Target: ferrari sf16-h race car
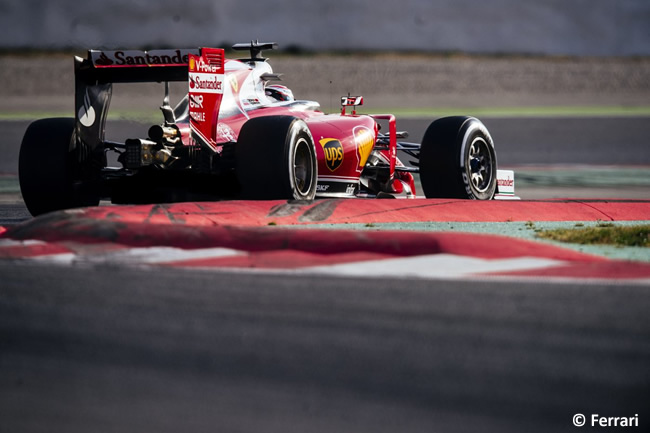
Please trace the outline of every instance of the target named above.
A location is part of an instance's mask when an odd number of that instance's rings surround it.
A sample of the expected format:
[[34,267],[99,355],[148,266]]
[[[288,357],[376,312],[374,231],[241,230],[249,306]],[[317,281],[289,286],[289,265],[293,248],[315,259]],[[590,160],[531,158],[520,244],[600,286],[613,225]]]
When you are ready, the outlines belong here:
[[[474,117],[448,117],[435,120],[427,129],[421,144],[401,141],[409,135],[397,130],[394,115],[358,115],[355,108],[363,103],[363,97],[343,96],[341,113],[324,114],[316,102],[294,99],[291,89],[274,83],[279,77],[260,53],[278,46],[274,43],[251,42],[232,46],[234,50],[250,51],[249,58],[236,60],[226,59],[224,49],[133,51],[89,51],[86,59],[75,57],[75,117],[36,120],[26,130],[19,154],[19,177],[22,194],[28,210],[34,215],[67,208],[98,205],[101,199],[109,199],[114,203],[146,203],[217,199],[266,199],[311,200],[318,198],[368,197],[416,198],[416,188],[413,174],[418,172],[424,195],[428,198],[456,198],[485,200],[515,196],[513,171],[498,170],[493,140],[484,125]],[[146,137],[116,142],[105,139],[106,119],[114,83],[137,83],[164,82],[165,92],[161,108],[163,121],[149,129]],[[173,109],[169,100],[169,82],[186,81],[190,90]],[[412,160],[405,166],[398,157],[398,151]],[[109,166],[108,152],[113,152],[113,166]]]

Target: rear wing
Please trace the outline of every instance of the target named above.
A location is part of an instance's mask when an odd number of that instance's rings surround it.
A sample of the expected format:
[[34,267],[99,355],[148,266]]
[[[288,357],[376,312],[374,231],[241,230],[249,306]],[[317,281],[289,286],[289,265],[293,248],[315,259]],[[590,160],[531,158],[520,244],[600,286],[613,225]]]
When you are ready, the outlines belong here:
[[145,51],[129,50],[107,51],[89,50],[87,58],[83,59],[78,57],[75,60],[75,76],[88,84],[125,83],[186,81],[188,76],[189,55],[199,55],[201,49],[176,49],[174,50],[157,50]]
[[[75,98],[76,144],[92,152],[103,152],[106,118],[112,94],[112,83],[177,82],[188,81],[190,77],[190,64],[197,62],[204,51],[219,51],[223,54],[223,50],[207,49],[171,49],[146,51],[132,50],[102,51],[89,50],[86,58],[76,57],[74,62],[75,74]],[[196,128],[202,129],[203,135],[208,135],[204,141],[210,142],[213,134],[204,128]],[[223,74],[223,64],[219,70]]]

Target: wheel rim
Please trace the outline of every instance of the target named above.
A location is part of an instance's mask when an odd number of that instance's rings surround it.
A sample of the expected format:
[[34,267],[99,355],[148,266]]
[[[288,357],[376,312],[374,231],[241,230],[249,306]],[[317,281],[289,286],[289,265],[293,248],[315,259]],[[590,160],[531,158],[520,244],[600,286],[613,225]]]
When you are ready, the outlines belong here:
[[489,145],[485,140],[478,136],[472,143],[469,149],[468,156],[468,165],[470,181],[473,187],[477,192],[482,193],[488,190],[492,181],[493,169],[493,156]]
[[301,195],[309,195],[313,181],[313,177],[312,154],[310,145],[305,138],[300,138],[296,143],[294,155],[293,174],[293,179],[296,191]]

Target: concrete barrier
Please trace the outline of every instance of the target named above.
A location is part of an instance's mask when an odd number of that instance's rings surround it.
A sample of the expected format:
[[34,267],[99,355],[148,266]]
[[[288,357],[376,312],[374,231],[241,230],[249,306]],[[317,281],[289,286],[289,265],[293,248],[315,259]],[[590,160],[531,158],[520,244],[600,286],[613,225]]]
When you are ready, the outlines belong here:
[[650,55],[650,3],[646,0],[573,0],[569,1],[473,0],[404,0],[399,2],[364,0],[306,2],[299,0],[256,1],[243,3],[235,0],[187,0],[183,2],[168,0],[113,0],[80,2],[76,0],[0,1],[0,24],[5,31],[0,46],[7,49],[28,47],[42,49],[105,47],[143,47],[221,45],[255,39],[276,41],[285,47],[292,46],[312,50],[343,50],[347,49],[384,50],[453,51],[479,53],[520,53],[611,56]]

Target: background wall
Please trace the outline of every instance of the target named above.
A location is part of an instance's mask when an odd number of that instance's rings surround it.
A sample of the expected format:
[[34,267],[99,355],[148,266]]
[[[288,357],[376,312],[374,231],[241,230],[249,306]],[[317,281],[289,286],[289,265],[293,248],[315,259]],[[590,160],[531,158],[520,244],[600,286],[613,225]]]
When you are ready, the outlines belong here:
[[457,51],[476,53],[508,53],[611,56],[650,55],[650,0],[640,0],[327,0],[314,1],[296,0],[61,0],[0,0],[0,27],[4,36],[0,39],[0,48],[35,48],[40,49],[87,48],[192,47],[204,45],[215,46],[254,39],[276,41],[283,47],[296,46],[311,50],[339,50],[343,49]]

